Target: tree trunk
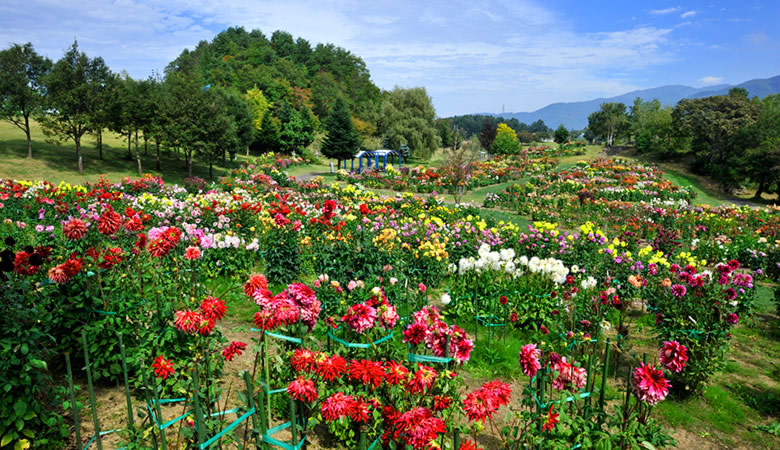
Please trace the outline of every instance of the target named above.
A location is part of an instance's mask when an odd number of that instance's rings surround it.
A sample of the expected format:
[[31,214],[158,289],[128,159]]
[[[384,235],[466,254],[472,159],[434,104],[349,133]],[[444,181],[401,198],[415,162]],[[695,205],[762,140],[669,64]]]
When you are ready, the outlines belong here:
[[213,163],[211,162],[209,162],[209,178],[212,179],[213,179]]
[[27,140],[28,152],[28,156],[27,154],[28,159],[32,159],[32,154],[31,137],[29,121],[29,116],[25,116],[25,129]]
[[759,182],[759,184],[756,192],[753,198],[754,199],[756,200],[761,199],[761,195],[762,195],[765,189],[765,182],[763,177]]
[[143,136],[144,142],[144,155],[147,156],[148,156],[148,139],[146,135],[146,133],[145,132]]
[[79,174],[83,174],[83,165],[81,149],[81,144],[80,140],[81,138],[80,136],[75,138],[74,139],[76,146],[78,164],[78,168]]
[[187,154],[186,159],[187,163],[188,177],[192,178],[191,177],[193,176],[192,169],[192,159],[190,154]]
[[138,143],[138,131],[136,128],[135,135],[135,149],[137,165],[138,172],[138,176],[141,177],[143,176],[142,167],[141,155],[140,155]]
[[226,168],[227,167],[226,162],[226,155],[227,151],[225,150],[223,150],[222,155],[222,166]]
[[248,145],[246,148],[246,155],[247,157],[250,156],[250,149]]
[[102,133],[102,128],[97,129],[97,144],[99,152],[99,159],[103,161],[103,154]]
[[156,152],[156,169],[158,172],[162,169],[159,168],[161,167],[160,162],[160,141],[156,139],[155,138]]
[[132,140],[132,131],[128,130],[127,150],[127,158],[128,160],[132,160],[131,142]]

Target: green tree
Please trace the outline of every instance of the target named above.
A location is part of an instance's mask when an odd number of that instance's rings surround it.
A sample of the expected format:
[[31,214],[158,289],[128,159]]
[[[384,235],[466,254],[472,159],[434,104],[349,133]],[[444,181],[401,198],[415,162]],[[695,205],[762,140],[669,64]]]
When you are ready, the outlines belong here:
[[318,72],[312,83],[312,93],[313,111],[318,117],[323,118],[327,117],[336,100],[341,96],[341,89],[334,75],[329,72],[323,70]]
[[280,139],[280,148],[283,153],[290,154],[297,152],[302,153],[306,147],[312,143],[314,139],[314,122],[307,107],[302,111],[298,111],[289,104],[284,102],[280,111],[279,116],[281,122]]
[[745,153],[741,160],[740,175],[756,184],[755,199],[760,198],[763,193],[768,191],[780,194],[780,95],[769,95],[761,101],[757,118],[755,122],[739,130],[733,139],[738,153]]
[[265,96],[262,90],[258,89],[256,85],[253,88],[248,90],[245,95],[246,100],[249,105],[253,118],[253,125],[256,130],[260,130],[262,123],[264,114],[270,109],[271,104]]
[[673,149],[672,107],[662,107],[660,102],[656,99],[646,102],[637,97],[630,109],[630,133],[634,137],[636,149],[641,153],[670,153]]
[[392,91],[387,92],[381,108],[379,132],[390,137],[391,144],[395,147],[399,147],[401,143],[405,143],[409,146],[413,156],[421,158],[429,158],[440,144],[435,125],[435,118],[436,114],[432,101],[423,87],[404,89],[396,86]]
[[83,52],[79,52],[77,42],[74,42],[62,58],[55,63],[50,73],[43,79],[47,90],[47,114],[42,117],[41,124],[45,133],[55,139],[71,139],[76,147],[77,162],[79,173],[83,173],[83,164],[81,148],[81,141],[84,134],[91,130],[91,116],[95,110],[99,95],[104,89],[112,75],[102,58],[98,57],[91,59]]
[[679,102],[672,112],[674,128],[677,134],[691,137],[691,150],[698,158],[695,168],[712,177],[721,183],[722,188],[728,191],[737,185],[740,177],[738,169],[744,154],[740,153],[735,137],[740,130],[755,123],[759,112],[759,104],[736,92],[736,95],[728,95],[714,96],[696,99],[684,99]]
[[399,153],[401,157],[404,161],[407,161],[411,156],[411,151],[409,146],[404,142],[400,144],[399,149]]
[[497,128],[494,122],[491,118],[485,117],[481,130],[479,134],[479,140],[481,147],[491,154],[494,141],[497,135]]
[[492,144],[492,151],[494,154],[503,155],[517,154],[520,150],[520,145],[514,130],[505,123],[499,123],[497,127],[495,139]]
[[262,125],[259,131],[255,133],[255,139],[252,145],[252,150],[261,153],[273,151],[277,151],[281,148],[279,127],[276,122],[276,121],[269,112],[263,116],[263,120]]
[[324,140],[321,149],[321,153],[328,158],[336,159],[339,169],[341,166],[341,161],[351,159],[356,152],[360,149],[361,142],[359,137],[354,128],[350,111],[346,103],[342,97],[338,97],[333,107],[324,124],[327,135]]
[[613,145],[615,140],[620,137],[626,135],[629,126],[629,122],[625,104],[610,102],[601,104],[599,111],[592,113],[588,116],[588,127],[593,135],[604,140],[607,146]]
[[256,111],[253,111],[257,104],[246,96],[241,95],[236,89],[231,89],[220,88],[215,90],[215,93],[221,96],[225,106],[226,111],[231,127],[224,137],[224,143],[222,155],[222,166],[227,168],[225,159],[226,155],[230,153],[232,161],[238,151],[244,151],[248,154],[250,146],[254,139]]
[[562,124],[555,130],[554,137],[554,141],[560,145],[562,145],[568,142],[570,134],[568,129]]
[[453,134],[451,129],[452,125],[448,119],[436,119],[436,127],[441,143],[441,147],[451,147],[453,144]]
[[13,124],[24,132],[27,140],[28,158],[32,159],[32,152],[30,118],[41,113],[45,98],[45,87],[42,81],[51,69],[52,63],[49,59],[38,55],[30,42],[23,45],[13,44],[7,49],[0,51],[0,119],[5,120]]

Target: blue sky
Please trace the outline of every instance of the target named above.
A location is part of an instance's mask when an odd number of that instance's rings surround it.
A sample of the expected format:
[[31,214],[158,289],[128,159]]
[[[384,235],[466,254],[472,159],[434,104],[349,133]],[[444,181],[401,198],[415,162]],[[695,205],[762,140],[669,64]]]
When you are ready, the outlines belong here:
[[56,60],[76,37],[82,49],[92,56],[102,56],[114,71],[126,70],[132,76],[142,78],[162,69],[185,48],[191,48],[230,26],[261,29],[266,35],[279,28],[313,42],[333,42],[364,58],[375,83],[381,88],[425,86],[440,116],[484,112],[532,111],[553,102],[586,100],[667,84],[705,85],[741,82],[780,74],[780,2],[772,0],[661,2],[605,1],[501,1],[267,0],[173,0],[157,2],[142,0],[4,0],[0,5],[0,45],[30,41],[42,53]]

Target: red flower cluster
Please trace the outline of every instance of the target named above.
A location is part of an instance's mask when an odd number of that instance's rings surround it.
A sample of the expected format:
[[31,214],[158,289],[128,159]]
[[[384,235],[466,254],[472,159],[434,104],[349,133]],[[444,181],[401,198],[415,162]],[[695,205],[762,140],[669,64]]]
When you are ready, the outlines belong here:
[[305,402],[306,403],[310,403],[319,398],[318,395],[316,386],[313,380],[310,379],[303,376],[299,376],[288,385],[287,392],[293,399]]
[[330,422],[347,416],[357,422],[367,422],[369,417],[369,407],[370,403],[358,398],[340,392],[336,392],[322,402],[321,410],[324,420]]
[[445,422],[441,419],[435,416],[430,409],[422,407],[415,407],[408,411],[397,416],[392,424],[392,435],[395,441],[399,441],[415,449],[419,449],[430,448],[430,444],[438,438],[440,434],[445,433],[447,429]]
[[268,282],[265,276],[260,274],[252,274],[249,279],[244,285],[244,291],[247,296],[251,298],[254,298],[256,292],[262,290],[267,290]]
[[349,365],[348,370],[350,378],[359,381],[364,385],[370,385],[375,388],[381,385],[385,374],[383,367],[381,362],[368,360],[360,360],[362,361],[352,360]]
[[63,234],[67,239],[72,240],[79,240],[85,237],[87,233],[87,226],[83,221],[79,219],[73,218],[63,224]]
[[227,311],[227,307],[223,301],[215,297],[208,297],[201,302],[200,311],[184,310],[175,312],[175,316],[174,325],[180,330],[186,333],[205,335],[210,335],[217,321],[222,319]]
[[165,380],[167,376],[175,374],[173,364],[170,360],[167,360],[161,355],[154,360],[152,367],[156,376]]
[[177,246],[183,233],[176,227],[168,227],[161,235],[149,243],[149,251],[151,255],[156,258],[162,258]]
[[553,431],[555,424],[560,422],[558,413],[553,413],[553,409],[554,405],[551,405],[549,411],[548,411],[546,420],[542,427],[542,431]]
[[640,400],[652,405],[664,400],[671,385],[664,377],[662,370],[656,368],[652,365],[646,365],[643,362],[639,367],[635,368],[633,372],[632,384],[633,392]]
[[687,348],[675,341],[665,341],[663,347],[660,351],[660,363],[667,369],[674,373],[680,373],[684,368],[688,359],[687,352]]
[[114,211],[110,205],[105,208],[103,213],[98,220],[98,231],[103,234],[108,235],[112,235],[120,230],[122,223],[122,219],[120,215]]
[[347,370],[347,364],[345,359],[338,355],[329,356],[322,352],[315,351],[305,348],[301,348],[294,351],[291,360],[291,364],[296,372],[315,374],[320,377],[325,381],[333,381],[339,379]]
[[70,279],[81,271],[82,267],[82,262],[80,259],[70,258],[61,264],[53,267],[49,269],[48,274],[49,277],[54,283],[61,284],[67,283]]
[[448,336],[450,342],[449,355],[461,364],[469,360],[473,345],[473,341],[469,339],[463,329],[455,325],[450,326],[442,320],[441,314],[435,306],[427,306],[412,315],[412,320],[403,332],[404,342],[414,346],[425,343],[426,347],[432,351],[435,356],[443,357],[447,352],[446,344]]
[[240,356],[247,346],[247,344],[239,341],[232,341],[223,351],[223,356],[226,361],[232,361],[235,356]]
[[498,380],[494,380],[483,384],[482,387],[468,394],[464,402],[464,409],[469,421],[478,421],[483,422],[487,419],[491,419],[501,406],[508,404],[511,398],[511,389],[508,384]]
[[572,363],[568,363],[565,357],[559,357],[554,360],[551,365],[551,370],[558,372],[558,374],[552,382],[552,387],[557,390],[571,390],[584,388],[587,378],[587,374],[585,368],[576,366]]
[[424,393],[430,389],[436,381],[437,373],[433,368],[418,363],[418,369],[411,378],[407,381],[407,389],[413,394]]
[[535,344],[527,344],[522,347],[519,356],[519,361],[524,375],[531,377],[535,376],[537,372],[541,367],[539,360],[540,355],[540,351]]
[[254,323],[258,328],[269,331],[281,326],[294,324],[300,321],[307,325],[310,331],[315,327],[321,310],[321,303],[312,289],[301,283],[295,283],[288,285],[287,289],[275,295],[270,291],[262,286],[265,277],[251,279],[245,286],[245,292],[254,289],[253,296],[256,304],[261,307],[261,311],[255,314]]

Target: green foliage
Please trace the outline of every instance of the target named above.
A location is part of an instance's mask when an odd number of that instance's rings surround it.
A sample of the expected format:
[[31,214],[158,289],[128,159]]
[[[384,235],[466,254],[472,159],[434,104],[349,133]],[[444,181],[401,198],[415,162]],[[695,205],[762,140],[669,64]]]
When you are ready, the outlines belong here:
[[99,94],[105,89],[112,75],[102,58],[98,57],[91,59],[84,53],[79,51],[77,42],[74,42],[62,58],[55,63],[51,71],[44,79],[47,92],[47,114],[41,117],[41,124],[46,135],[58,139],[69,139],[75,142],[77,154],[79,172],[84,173],[81,154],[81,140],[84,134],[91,129],[91,119],[101,98]]
[[381,108],[379,132],[389,137],[391,145],[396,148],[405,143],[409,145],[412,155],[419,158],[428,158],[440,146],[439,137],[435,125],[435,111],[431,100],[424,87],[405,89],[398,87],[388,92]]
[[31,137],[29,119],[41,113],[44,100],[44,91],[43,80],[51,68],[52,64],[50,60],[37,54],[30,43],[22,45],[13,44],[7,49],[0,51],[0,106],[0,120],[7,120],[26,133],[28,145],[28,157],[32,157]]
[[261,90],[255,86],[246,92],[245,97],[252,113],[253,117],[253,121],[252,123],[254,127],[258,131],[262,129],[262,125],[265,114],[269,109],[271,105]]
[[561,123],[554,133],[554,141],[560,145],[565,144],[569,139],[570,134],[568,129]]
[[258,132],[255,133],[255,139],[250,147],[252,151],[262,153],[275,151],[280,148],[280,135],[279,128],[276,122],[272,117],[271,114],[264,114],[263,117],[262,124]]
[[490,153],[492,150],[493,143],[497,136],[497,125],[492,123],[489,119],[484,119],[483,125],[479,134],[479,141],[483,149]]
[[607,145],[612,145],[617,138],[627,135],[629,127],[629,122],[626,107],[623,103],[601,103],[599,111],[592,113],[588,116],[588,129],[592,132],[594,136],[603,139]]
[[704,173],[716,179],[727,189],[733,188],[739,181],[738,171],[740,156],[735,138],[743,127],[747,127],[756,122],[759,110],[758,104],[741,95],[726,95],[694,99],[682,99],[673,110],[672,115],[675,132],[691,138],[691,152],[699,158],[698,168]]
[[282,153],[291,154],[294,152],[302,153],[304,149],[314,141],[314,120],[307,108],[302,111],[297,110],[288,103],[283,103],[279,116],[281,123],[281,128],[279,136],[280,140],[280,148]]
[[321,152],[325,157],[337,159],[338,161],[350,159],[360,148],[360,139],[354,128],[351,114],[347,105],[343,98],[339,97],[336,101],[324,124],[327,135],[323,142]]
[[670,153],[674,148],[671,107],[662,107],[660,102],[656,99],[644,102],[641,98],[637,97],[630,109],[631,134],[635,137],[636,149],[641,153]]
[[300,246],[298,242],[298,233],[286,228],[278,228],[268,234],[268,241],[267,250],[264,254],[266,265],[265,275],[271,283],[286,283],[296,279],[301,270]]
[[520,144],[517,139],[515,131],[511,129],[506,123],[500,123],[497,128],[495,138],[492,143],[492,153],[499,155],[510,155],[519,153],[520,149]]

